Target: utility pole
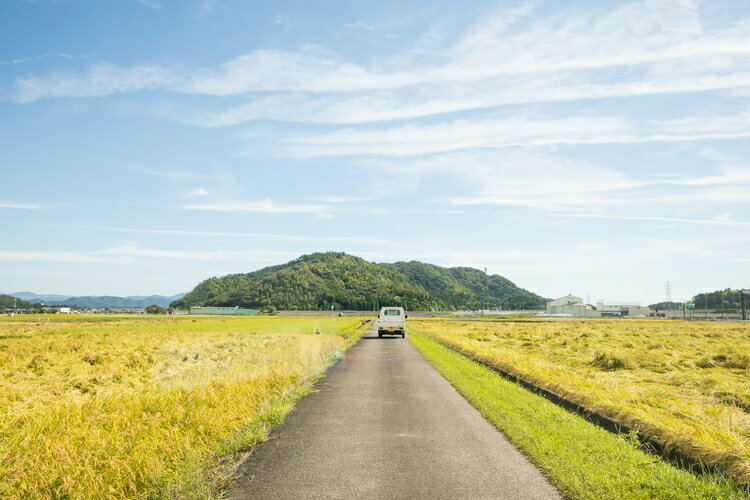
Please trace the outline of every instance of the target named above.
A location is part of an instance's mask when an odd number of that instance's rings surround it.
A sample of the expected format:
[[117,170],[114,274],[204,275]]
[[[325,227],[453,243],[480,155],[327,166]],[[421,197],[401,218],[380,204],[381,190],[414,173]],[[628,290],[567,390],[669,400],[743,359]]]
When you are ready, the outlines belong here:
[[750,293],[750,289],[742,289],[741,292],[740,298],[741,304],[741,310],[742,320],[745,321],[747,320],[747,314],[746,298]]

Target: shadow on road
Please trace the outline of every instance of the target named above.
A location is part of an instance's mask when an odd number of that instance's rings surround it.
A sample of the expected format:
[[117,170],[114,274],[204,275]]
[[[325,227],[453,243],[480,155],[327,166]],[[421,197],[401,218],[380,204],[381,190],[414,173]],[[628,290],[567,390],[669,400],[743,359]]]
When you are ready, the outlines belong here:
[[360,338],[365,339],[387,340],[389,339],[401,339],[400,333],[399,335],[394,335],[386,336],[382,337],[382,338],[376,335],[370,336],[363,336]]

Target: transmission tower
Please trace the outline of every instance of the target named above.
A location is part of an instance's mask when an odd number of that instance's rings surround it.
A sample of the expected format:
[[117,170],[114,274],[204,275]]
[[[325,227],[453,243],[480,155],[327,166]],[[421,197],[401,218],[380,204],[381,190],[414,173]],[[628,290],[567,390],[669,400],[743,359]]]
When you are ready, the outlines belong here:
[[666,281],[665,286],[665,292],[666,302],[670,302],[672,301],[671,290],[671,283],[670,281]]

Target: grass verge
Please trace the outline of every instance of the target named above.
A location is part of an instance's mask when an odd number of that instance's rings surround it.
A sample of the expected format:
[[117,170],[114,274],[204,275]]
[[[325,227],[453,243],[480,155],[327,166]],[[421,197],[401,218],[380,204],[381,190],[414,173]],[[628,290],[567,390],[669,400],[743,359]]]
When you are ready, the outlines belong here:
[[409,338],[416,347],[451,384],[495,426],[499,429],[541,469],[566,497],[574,499],[729,499],[736,500],[748,498],[748,490],[726,476],[715,474],[695,475],[676,468],[660,458],[642,451],[636,440],[624,435],[614,435],[557,406],[539,395],[534,394],[507,380],[487,367],[447,347],[424,334],[411,329]]
[[596,413],[607,417],[658,443],[667,451],[680,454],[697,463],[709,464],[727,472],[742,483],[750,483],[750,325],[738,323],[704,322],[686,322],[640,319],[575,319],[571,318],[524,322],[435,320],[412,322],[413,327],[452,348],[503,372],[558,394]]

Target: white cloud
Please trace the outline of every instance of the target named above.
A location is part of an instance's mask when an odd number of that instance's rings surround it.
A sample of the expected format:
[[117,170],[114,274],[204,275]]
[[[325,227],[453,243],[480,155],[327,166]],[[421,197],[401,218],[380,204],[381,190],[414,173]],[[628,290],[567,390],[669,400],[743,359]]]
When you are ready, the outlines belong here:
[[725,165],[719,168],[719,175],[699,176],[690,176],[692,177],[682,176],[677,180],[665,181],[668,183],[687,186],[701,186],[722,185],[729,184],[734,185],[750,183],[750,166]]
[[174,179],[193,180],[203,180],[211,176],[196,174],[178,170],[160,170],[147,166],[119,160],[115,160],[103,158],[101,161],[111,164],[129,171],[147,175]]
[[214,13],[218,4],[218,0],[199,0],[194,8],[195,13],[199,16],[208,15]]
[[54,262],[77,263],[123,263],[133,261],[124,256],[107,255],[100,252],[82,252],[62,251],[46,250],[40,251],[18,250],[0,250],[0,261],[29,262]]
[[142,258],[195,261],[241,261],[250,262],[294,258],[293,252],[280,252],[268,250],[227,251],[221,250],[180,250],[145,248],[131,243],[123,245],[95,251],[16,250],[8,251],[0,251],[0,261],[25,262],[95,263],[131,264]]
[[197,188],[187,192],[185,195],[187,197],[200,197],[207,196],[209,193],[206,189],[202,188]]
[[311,201],[315,201],[327,203],[345,203],[358,202],[369,201],[375,199],[372,197],[367,197],[345,196],[316,196],[314,197],[307,197],[306,199]]
[[115,93],[131,92],[164,88],[171,85],[178,85],[182,79],[165,68],[153,65],[130,68],[120,68],[111,64],[97,64],[91,68],[87,74],[79,75],[60,73],[43,78],[36,77],[22,78],[17,79],[15,83],[16,90],[12,96],[12,100],[22,103],[33,102],[42,99],[65,97],[96,97],[109,95]]
[[341,26],[346,29],[359,30],[365,30],[370,31],[374,29],[373,26],[367,23],[363,22],[359,22],[347,23]]
[[133,0],[137,3],[155,10],[161,10],[162,6],[158,1],[154,0]]
[[435,166],[444,171],[451,171],[475,189],[470,195],[452,197],[449,201],[455,205],[502,205],[551,210],[579,210],[597,206],[610,204],[617,193],[626,192],[643,187],[643,182],[616,171],[582,161],[559,157],[542,152],[505,150],[496,152],[463,153],[426,160],[424,165],[431,170]]
[[313,214],[323,217],[331,217],[331,209],[323,205],[301,204],[281,204],[273,202],[270,198],[253,201],[237,201],[221,202],[181,206],[180,209],[191,210],[211,211],[224,212],[252,212],[276,214],[301,213]]
[[236,238],[250,238],[270,241],[301,242],[336,243],[355,243],[377,245],[394,245],[395,243],[384,239],[367,236],[358,236],[354,235],[344,236],[328,236],[318,235],[310,236],[302,235],[267,233],[231,232],[209,231],[181,230],[175,229],[155,229],[89,226],[72,226],[88,229],[130,233],[153,234],[185,236],[203,236],[211,238],[221,237]]
[[[629,144],[653,142],[681,143],[719,139],[734,139],[750,137],[750,112],[744,111],[732,116],[720,116],[689,117],[673,120],[638,120],[615,116],[524,116],[523,112],[512,116],[493,119],[464,119],[428,125],[409,124],[386,128],[355,128],[293,136],[280,140],[280,155],[295,158],[354,155],[404,156],[482,148],[499,148],[541,146],[560,144]],[[736,169],[730,174],[736,179],[749,177],[747,169],[743,172]],[[703,179],[706,183],[724,182],[719,179]]]
[[162,113],[165,117],[198,126],[211,127],[230,126],[261,119],[308,123],[353,124],[411,119],[456,112],[492,108],[500,106],[549,102],[558,102],[679,93],[689,93],[750,87],[750,72],[737,72],[727,75],[692,76],[682,77],[673,74],[668,78],[645,78],[629,82],[607,83],[593,83],[589,81],[573,81],[552,75],[531,78],[483,81],[476,84],[447,84],[439,86],[424,86],[412,91],[370,91],[365,94],[313,95],[296,92],[259,97],[242,104],[234,105],[223,111],[173,110]]
[[30,58],[13,58],[15,59],[4,60],[0,61],[0,64],[5,65],[11,65],[20,64],[33,60]]
[[574,249],[582,251],[595,251],[602,250],[606,248],[606,246],[600,244],[587,242],[582,242],[574,244]]
[[[257,50],[225,62],[216,69],[204,68],[185,70],[146,65],[126,68],[105,65],[95,66],[86,74],[18,79],[12,99],[21,102],[64,96],[82,97],[157,89],[180,93],[226,96],[259,92],[348,93],[424,88],[423,96],[382,95],[379,100],[389,105],[379,106],[377,100],[358,102],[358,96],[350,97],[327,118],[340,123],[355,119],[357,108],[368,110],[361,115],[373,119],[394,119],[511,103],[671,92],[684,92],[748,86],[747,62],[750,57],[750,20],[741,20],[726,28],[703,32],[696,7],[672,2],[648,0],[621,5],[607,15],[596,17],[577,14],[543,17],[528,7],[502,10],[469,28],[462,37],[426,58],[419,46],[372,63],[369,67],[344,60],[310,45],[295,51]],[[212,120],[217,124],[253,118],[254,113],[280,114],[262,103],[229,112]],[[310,110],[300,112],[302,119],[315,117],[314,108],[325,107],[312,101]],[[621,81],[612,84],[611,71],[620,71]],[[283,113],[286,119],[294,119],[293,113]]]
[[38,204],[20,203],[8,202],[4,202],[0,201],[0,208],[20,209],[25,210],[37,210],[50,208],[47,206]]
[[91,57],[91,55],[76,55],[65,53],[59,52],[61,53],[43,54],[32,57],[13,58],[8,60],[0,61],[0,65],[13,65],[20,64],[28,62],[41,60],[55,58],[61,58],[69,60],[87,59]]
[[562,156],[552,148],[507,148],[503,149],[483,149],[435,154],[421,157],[370,159],[356,163],[375,177],[393,174],[407,184],[417,185],[425,178],[438,176],[457,194],[442,199],[457,207],[468,207],[481,205],[516,207],[575,214],[582,217],[599,217],[614,210],[623,215],[665,222],[679,222],[680,218],[649,218],[654,215],[671,214],[678,210],[682,213],[692,215],[684,219],[693,223],[724,225],[744,225],[726,216],[709,220],[706,216],[698,217],[692,216],[707,209],[728,211],[728,207],[736,208],[750,204],[750,181],[741,167],[721,165],[717,168],[718,176],[706,168],[704,177],[691,178],[683,174],[674,177],[650,176],[647,169],[638,175],[582,159]]
[[554,144],[586,144],[627,141],[632,140],[628,134],[630,126],[623,120],[616,117],[586,118],[529,119],[522,117],[492,120],[461,120],[433,125],[407,125],[386,129],[374,129],[368,130],[354,129],[292,137],[284,140],[282,155],[292,157],[336,156],[341,155],[414,155],[480,148],[493,148],[517,146],[536,146]]
[[588,218],[615,220],[644,221],[651,222],[665,222],[682,223],[703,225],[724,226],[750,226],[750,222],[746,221],[737,221],[732,219],[727,216],[720,216],[710,219],[697,219],[663,216],[643,216],[621,215],[589,214],[581,213],[559,213],[558,216],[563,217]]

